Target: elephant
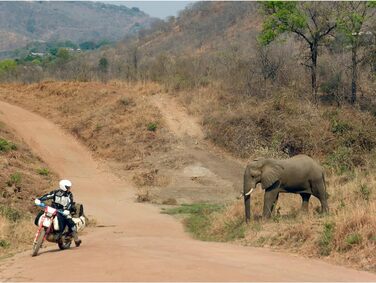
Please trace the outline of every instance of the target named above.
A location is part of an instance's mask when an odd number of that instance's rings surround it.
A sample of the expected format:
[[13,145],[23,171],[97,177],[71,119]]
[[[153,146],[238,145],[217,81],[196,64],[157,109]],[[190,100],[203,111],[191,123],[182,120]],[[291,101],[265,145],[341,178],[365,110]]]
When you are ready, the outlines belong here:
[[280,193],[291,193],[300,194],[302,198],[302,211],[308,211],[308,205],[311,194],[319,199],[321,203],[321,212],[328,212],[327,196],[324,172],[320,165],[307,155],[300,154],[288,159],[281,159],[283,160],[260,158],[255,159],[246,166],[244,174],[244,183],[243,192],[246,222],[248,223],[250,219],[250,214],[251,192],[255,189],[257,184],[261,183],[262,189],[265,190],[264,198],[263,217],[270,218],[276,202]]

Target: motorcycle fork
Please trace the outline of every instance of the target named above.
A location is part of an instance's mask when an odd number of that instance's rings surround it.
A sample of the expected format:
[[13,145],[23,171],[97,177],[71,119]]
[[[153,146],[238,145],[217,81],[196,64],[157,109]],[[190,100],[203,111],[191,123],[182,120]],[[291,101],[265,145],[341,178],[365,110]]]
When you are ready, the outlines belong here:
[[43,227],[43,223],[45,216],[44,214],[40,217],[44,217],[41,219],[41,225],[39,227],[35,236],[34,243],[36,243],[37,239],[39,236],[41,230],[45,228]]
[[49,227],[47,228],[44,238],[45,241],[46,239],[49,234],[51,230],[53,231],[54,220],[57,215],[55,213],[52,218],[51,216],[51,223]]
[[[40,217],[44,217],[41,220],[41,225],[39,227],[34,240],[34,244],[36,242],[41,230],[46,228],[43,225],[44,220],[46,217],[44,214]],[[48,227],[44,236],[44,239],[42,240],[46,240],[47,237],[50,232],[51,228],[52,228],[53,222],[54,219],[52,217],[51,222],[52,224]]]

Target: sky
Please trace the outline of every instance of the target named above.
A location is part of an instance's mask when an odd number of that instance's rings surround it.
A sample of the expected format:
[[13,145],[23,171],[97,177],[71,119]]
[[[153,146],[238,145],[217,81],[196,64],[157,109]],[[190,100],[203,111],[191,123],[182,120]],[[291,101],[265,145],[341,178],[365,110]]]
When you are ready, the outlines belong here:
[[123,5],[127,6],[129,8],[136,7],[151,16],[156,17],[161,19],[165,19],[169,16],[177,16],[179,11],[183,10],[188,4],[194,1],[115,1],[102,1],[100,2],[108,2],[112,4]]

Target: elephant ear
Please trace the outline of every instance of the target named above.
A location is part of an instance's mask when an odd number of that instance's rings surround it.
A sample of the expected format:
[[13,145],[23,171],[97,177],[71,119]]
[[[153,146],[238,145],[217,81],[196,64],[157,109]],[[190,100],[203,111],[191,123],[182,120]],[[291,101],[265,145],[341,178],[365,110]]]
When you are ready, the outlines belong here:
[[267,189],[280,179],[280,176],[284,168],[280,165],[278,164],[268,162],[263,166],[262,171],[261,179],[262,187],[263,189]]

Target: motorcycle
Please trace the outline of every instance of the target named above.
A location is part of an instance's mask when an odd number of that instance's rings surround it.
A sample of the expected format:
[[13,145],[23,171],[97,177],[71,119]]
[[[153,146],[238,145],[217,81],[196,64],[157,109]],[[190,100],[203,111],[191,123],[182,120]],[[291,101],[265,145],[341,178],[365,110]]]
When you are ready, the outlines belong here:
[[[59,222],[57,217],[58,213],[64,215],[63,211],[49,206],[43,203],[41,203],[36,205],[44,209],[44,213],[39,217],[38,222],[38,229],[35,236],[32,248],[32,256],[36,256],[44,241],[46,240],[50,242],[57,243],[59,248],[62,250],[70,248],[73,238],[67,226],[65,227],[64,231],[60,231]],[[83,209],[81,209],[79,213],[78,217],[72,217],[72,219],[76,225],[77,232],[83,230],[86,225],[86,219],[83,213]]]

